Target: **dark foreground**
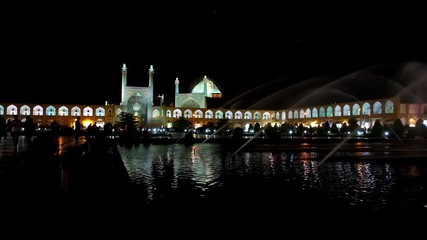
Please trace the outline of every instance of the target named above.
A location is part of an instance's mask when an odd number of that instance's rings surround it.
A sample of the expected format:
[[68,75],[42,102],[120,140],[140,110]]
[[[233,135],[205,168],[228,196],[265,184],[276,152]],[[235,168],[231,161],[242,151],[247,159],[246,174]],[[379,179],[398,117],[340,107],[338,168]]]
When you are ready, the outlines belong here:
[[[203,228],[206,234],[228,231],[248,236],[252,232],[269,234],[277,231],[282,232],[300,228],[309,231],[303,234],[310,234],[310,229],[352,229],[358,228],[380,230],[379,224],[389,227],[398,226],[394,231],[410,234],[422,230],[416,227],[421,224],[427,216],[425,211],[407,212],[396,209],[385,209],[378,211],[327,201],[327,196],[320,192],[303,192],[291,184],[284,183],[281,187],[286,188],[287,194],[276,191],[276,186],[271,186],[269,182],[259,182],[255,179],[249,184],[242,184],[229,179],[229,187],[207,192],[205,197],[194,197],[191,192],[171,193],[166,197],[152,205],[147,206],[144,186],[135,184],[130,181],[116,148],[117,142],[112,139],[97,139],[81,140],[76,144],[72,139],[64,140],[55,148],[50,138],[39,138],[31,147],[16,155],[7,155],[7,143],[2,146],[1,201],[3,217],[13,228],[29,224],[33,226],[43,225],[39,230],[51,232],[59,227],[67,233],[87,229],[98,229],[103,232],[127,228],[140,230],[140,236],[153,232],[162,235],[157,229],[163,232],[173,229],[180,229],[179,235],[188,235]],[[331,234],[336,235],[335,230]]]

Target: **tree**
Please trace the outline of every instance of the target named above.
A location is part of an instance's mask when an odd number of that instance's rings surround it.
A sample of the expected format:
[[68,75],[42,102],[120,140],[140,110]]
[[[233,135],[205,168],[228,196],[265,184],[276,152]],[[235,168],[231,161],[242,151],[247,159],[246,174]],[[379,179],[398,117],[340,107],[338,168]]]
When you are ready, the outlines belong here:
[[249,132],[254,132],[254,128],[253,124],[250,124],[248,128]]
[[347,123],[343,123],[343,124],[340,130],[340,133],[346,135],[348,131],[348,127]]
[[261,128],[259,123],[257,122],[254,127],[254,131],[255,133],[259,132]]
[[331,129],[330,124],[329,126],[329,121],[326,121],[323,125],[322,127],[323,129],[324,134],[327,135],[328,135]]
[[395,119],[391,127],[391,128],[397,136],[398,137],[399,137],[403,136],[404,132],[404,130],[405,130],[402,122],[401,119],[397,118],[398,119]]
[[139,139],[135,139],[136,135],[136,127],[137,129],[139,123],[137,118],[133,114],[125,112],[121,112],[118,116],[119,121],[118,119],[117,125],[122,129],[120,136],[121,145],[123,143],[128,147],[132,146],[135,141],[139,141]]
[[422,137],[424,137],[426,134],[427,129],[426,125],[423,124],[424,120],[422,119],[418,119],[415,126],[415,136]]
[[223,134],[229,132],[227,133],[231,132],[232,128],[229,123],[229,119],[219,119],[217,123],[216,122],[217,130],[217,134]]
[[233,131],[233,138],[236,139],[241,139],[243,135],[243,129],[239,127],[236,127]]
[[352,119],[351,117],[348,121],[348,130],[352,133],[357,130],[360,126],[357,124],[357,120],[356,119],[352,117]]
[[338,134],[339,132],[339,130],[336,124],[337,123],[333,123],[331,127],[331,133],[334,134]]
[[216,124],[218,128],[218,129],[225,128],[224,126],[228,124],[229,123],[229,119],[219,119]]
[[297,135],[302,136],[305,128],[304,127],[302,123],[300,123],[297,128]]
[[383,127],[379,119],[376,119],[372,128],[371,132],[371,136],[374,137],[380,137],[382,133],[383,129]]
[[118,119],[117,124],[121,129],[126,129],[130,132],[132,132],[137,128],[139,123],[136,117],[131,113],[126,112],[122,112],[118,115]]
[[179,118],[179,119],[172,123],[174,124],[172,125],[178,132],[182,132],[186,129],[191,128],[192,124],[191,121],[188,120],[182,117]]

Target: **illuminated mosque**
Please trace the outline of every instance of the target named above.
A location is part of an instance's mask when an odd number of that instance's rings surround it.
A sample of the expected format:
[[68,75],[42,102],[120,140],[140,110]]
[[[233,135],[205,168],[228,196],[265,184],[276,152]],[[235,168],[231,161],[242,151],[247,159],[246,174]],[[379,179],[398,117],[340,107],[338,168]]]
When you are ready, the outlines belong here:
[[78,116],[86,128],[89,124],[96,125],[102,128],[105,123],[117,123],[119,113],[128,112],[135,116],[138,120],[141,127],[157,127],[170,128],[175,121],[182,118],[189,120],[195,128],[203,126],[210,122],[214,124],[221,120],[226,119],[233,128],[240,127],[247,130],[250,125],[259,124],[262,128],[268,125],[279,126],[284,123],[295,125],[303,124],[305,126],[318,127],[327,122],[334,123],[339,127],[351,118],[357,119],[360,126],[367,128],[372,127],[375,120],[380,120],[382,124],[391,124],[396,119],[400,119],[404,125],[414,126],[419,119],[427,119],[427,102],[406,102],[403,98],[396,96],[374,99],[337,102],[332,103],[290,107],[283,109],[236,109],[219,107],[213,108],[209,106],[209,99],[218,99],[222,98],[222,93],[212,80],[205,76],[195,86],[190,93],[180,93],[179,88],[179,79],[175,78],[175,96],[173,105],[162,105],[163,97],[159,105],[154,105],[154,68],[151,64],[148,70],[148,87],[127,86],[127,66],[123,63],[122,71],[121,101],[119,105],[106,103],[102,105],[66,105],[58,103],[39,104],[35,103],[0,103],[0,114],[6,119],[12,119],[15,114],[24,121],[26,115],[30,115],[37,124],[47,126],[53,121],[57,121],[63,127],[73,127]]

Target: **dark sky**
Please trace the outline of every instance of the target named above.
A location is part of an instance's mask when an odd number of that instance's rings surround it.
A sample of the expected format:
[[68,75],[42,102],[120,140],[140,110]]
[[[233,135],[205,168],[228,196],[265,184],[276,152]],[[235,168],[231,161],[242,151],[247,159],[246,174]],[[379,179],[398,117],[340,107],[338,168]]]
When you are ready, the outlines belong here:
[[[130,4],[122,1],[98,4],[69,2],[60,4],[20,3],[9,3],[0,7],[2,40],[1,87],[0,102],[103,104],[105,100],[115,103],[120,102],[121,65],[127,63],[129,85],[148,86],[148,69],[151,64],[155,67],[154,86],[155,96],[163,92],[166,96],[165,103],[173,102],[174,81],[177,76],[180,80],[180,92],[189,92],[191,85],[206,75],[214,80],[222,90],[225,101],[266,83],[283,79],[281,86],[289,86],[305,79],[317,76],[346,74],[375,65],[404,63],[410,61],[427,61],[427,41],[423,6],[389,5],[323,5],[313,6],[306,2],[299,6],[282,3],[270,6],[265,3],[233,5],[209,1],[202,4],[152,3],[139,2]],[[277,89],[266,89],[263,94]]]

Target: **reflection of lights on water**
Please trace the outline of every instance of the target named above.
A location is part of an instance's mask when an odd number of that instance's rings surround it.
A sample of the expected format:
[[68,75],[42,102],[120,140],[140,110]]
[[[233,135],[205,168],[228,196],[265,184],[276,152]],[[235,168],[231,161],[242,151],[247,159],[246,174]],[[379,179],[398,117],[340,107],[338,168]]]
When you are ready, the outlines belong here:
[[354,152],[354,154],[356,157],[360,157],[371,156],[374,154],[371,152]]
[[374,177],[371,170],[371,164],[367,163],[358,163],[356,166],[358,176],[359,180],[358,182],[359,184],[361,189],[371,188],[370,183],[371,185],[374,181]]
[[408,171],[408,175],[410,175],[412,177],[419,177],[421,175],[420,170],[416,165],[410,165]]
[[311,158],[311,154],[308,152],[301,152],[299,155],[300,159],[310,159]]
[[271,162],[275,160],[276,156],[272,153],[270,151],[269,156],[270,157],[268,157]]
[[363,172],[364,164],[362,163],[358,163],[356,164],[356,168],[357,170],[359,175]]
[[198,160],[199,157],[196,151],[197,147],[196,146],[192,146],[191,154],[191,158],[193,163]]
[[312,161],[308,160],[302,160],[303,174],[304,178],[307,179],[308,179],[309,176],[313,169]]

